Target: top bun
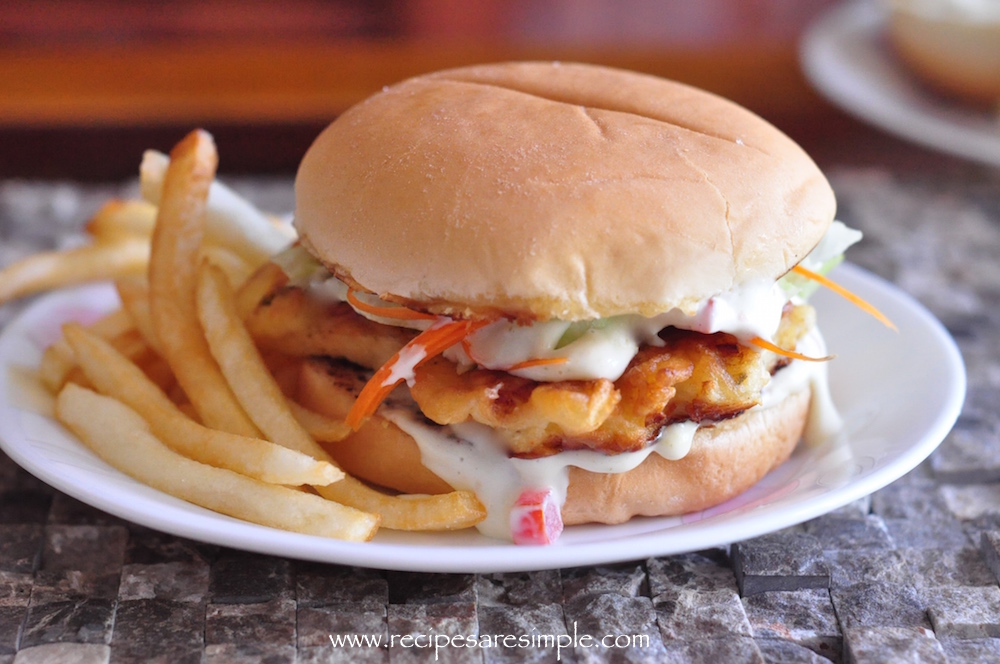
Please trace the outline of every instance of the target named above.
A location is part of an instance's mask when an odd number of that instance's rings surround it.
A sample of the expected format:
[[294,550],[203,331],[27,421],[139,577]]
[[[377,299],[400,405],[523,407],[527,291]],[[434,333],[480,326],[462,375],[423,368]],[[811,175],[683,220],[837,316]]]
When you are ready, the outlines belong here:
[[589,65],[554,63],[510,63],[453,69],[413,78],[388,88],[348,110],[318,137],[303,159],[296,180],[296,224],[304,246],[350,284],[394,301],[437,313],[467,316],[495,312],[524,319],[583,320],[628,313],[651,316],[677,307],[689,311],[700,301],[751,280],[779,278],[815,247],[833,218],[836,203],[829,185],[812,160],[788,137],[743,107],[701,90],[652,76]]

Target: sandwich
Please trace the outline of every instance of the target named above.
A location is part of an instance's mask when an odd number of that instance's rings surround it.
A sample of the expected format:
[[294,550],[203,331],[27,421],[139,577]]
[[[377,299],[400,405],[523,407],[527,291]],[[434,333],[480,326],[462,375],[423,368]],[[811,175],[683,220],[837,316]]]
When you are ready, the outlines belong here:
[[829,183],[806,153],[779,130],[740,106],[702,90],[652,76],[584,64],[520,62],[467,67],[418,76],[385,89],[345,112],[316,139],[301,163],[295,183],[297,245],[277,258],[290,279],[264,300],[246,321],[261,348],[312,357],[299,378],[297,396],[308,408],[346,419],[356,433],[328,449],[346,471],[378,486],[414,494],[472,489],[488,510],[481,532],[527,544],[552,543],[564,525],[623,522],[636,517],[686,514],[717,505],[743,492],[788,458],[801,440],[820,441],[840,426],[825,383],[827,352],[806,297],[860,234],[834,221],[835,199]]

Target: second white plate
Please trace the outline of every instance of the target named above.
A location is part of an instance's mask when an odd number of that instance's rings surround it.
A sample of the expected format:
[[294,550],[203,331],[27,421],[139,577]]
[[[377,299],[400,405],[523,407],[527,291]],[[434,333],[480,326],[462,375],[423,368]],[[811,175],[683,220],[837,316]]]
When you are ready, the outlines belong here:
[[856,0],[832,7],[808,30],[802,41],[801,58],[805,74],[821,93],[846,110],[887,131],[908,140],[946,153],[1000,167],[1000,116],[952,102],[926,91],[894,56],[883,37],[885,16],[882,11],[869,0]]

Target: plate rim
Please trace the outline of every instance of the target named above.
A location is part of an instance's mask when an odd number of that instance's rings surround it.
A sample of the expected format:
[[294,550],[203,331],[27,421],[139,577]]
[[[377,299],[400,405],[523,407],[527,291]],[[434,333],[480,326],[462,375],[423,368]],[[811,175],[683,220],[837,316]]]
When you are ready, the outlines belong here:
[[[949,389],[934,422],[915,445],[908,446],[895,462],[884,465],[859,481],[785,508],[780,519],[770,517],[771,525],[763,526],[760,518],[736,518],[724,514],[719,518],[678,525],[684,531],[670,534],[670,526],[619,538],[630,544],[624,551],[609,551],[609,541],[585,542],[547,547],[518,547],[508,543],[449,544],[449,557],[422,556],[424,546],[405,543],[406,534],[391,534],[405,542],[383,541],[353,543],[275,530],[204,510],[160,493],[160,500],[175,501],[202,517],[165,523],[138,509],[142,503],[118,503],[86,490],[50,469],[41,468],[14,443],[7,440],[11,432],[6,417],[0,418],[0,446],[12,459],[30,473],[73,498],[124,519],[184,538],[270,555],[321,562],[400,571],[452,573],[516,572],[612,563],[687,552],[741,541],[800,523],[857,500],[901,477],[927,458],[951,430],[961,410],[966,393],[966,373],[960,350],[939,320],[914,298],[885,280],[847,262],[837,268],[837,277],[844,282],[864,285],[860,290],[895,299],[920,321],[946,359]],[[7,371],[6,348],[19,330],[53,306],[56,298],[72,291],[60,291],[45,296],[34,302],[0,332],[0,367]],[[0,415],[15,411],[8,398],[9,380],[6,374],[0,382]],[[679,545],[677,541],[693,530],[697,536],[697,547]],[[232,524],[224,541],[219,541],[218,520]],[[83,287],[87,292],[110,287],[100,285]],[[665,518],[652,518],[638,521],[663,522]],[[108,467],[126,481],[134,481]],[[446,534],[432,534],[434,538],[451,537]],[[586,526],[582,528],[608,528],[603,526]]]

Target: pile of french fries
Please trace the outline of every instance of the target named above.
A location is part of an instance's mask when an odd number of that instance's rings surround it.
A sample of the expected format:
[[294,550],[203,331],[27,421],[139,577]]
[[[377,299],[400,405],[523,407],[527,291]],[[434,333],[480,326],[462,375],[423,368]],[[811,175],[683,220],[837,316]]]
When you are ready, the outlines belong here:
[[379,527],[401,530],[446,530],[470,527],[485,518],[485,509],[472,492],[458,491],[437,495],[389,495],[343,473],[325,448],[351,435],[349,426],[297,404],[287,383],[294,381],[303,360],[260,352],[243,321],[264,297],[287,279],[270,257],[294,241],[294,230],[260,211],[216,180],[217,153],[211,135],[196,129],[166,155],[147,151],[140,170],[142,200],[110,201],[86,226],[93,243],[76,249],[33,256],[0,270],[0,303],[40,291],[96,280],[114,280],[122,306],[89,326],[69,322],[63,329],[63,337],[44,351],[37,377],[55,397],[55,417],[105,462],[141,482],[178,498],[246,521],[295,532],[356,541],[370,540]]

